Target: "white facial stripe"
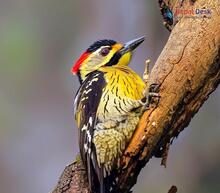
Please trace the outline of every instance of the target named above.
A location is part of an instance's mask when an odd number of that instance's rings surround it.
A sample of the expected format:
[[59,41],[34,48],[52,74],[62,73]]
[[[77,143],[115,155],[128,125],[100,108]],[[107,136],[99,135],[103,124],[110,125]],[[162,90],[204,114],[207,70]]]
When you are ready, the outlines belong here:
[[106,56],[102,56],[100,53],[101,49],[106,48],[110,48],[110,46],[101,46],[100,48],[91,54],[90,55],[87,59],[84,60],[80,67],[81,75],[82,79],[85,79],[86,75],[93,71],[98,69],[99,67],[103,66],[107,63],[108,63],[115,53],[116,52],[111,50]]

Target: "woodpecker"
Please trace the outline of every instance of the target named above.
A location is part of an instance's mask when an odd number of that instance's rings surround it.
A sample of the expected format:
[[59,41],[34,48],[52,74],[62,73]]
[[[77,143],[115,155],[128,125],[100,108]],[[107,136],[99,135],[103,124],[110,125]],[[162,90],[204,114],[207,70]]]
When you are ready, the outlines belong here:
[[[123,44],[119,43],[113,40],[99,40],[92,44],[81,56],[77,61],[71,70],[73,74],[77,75],[81,84],[74,101],[74,108],[75,118],[78,129],[80,154],[83,162],[86,168],[91,192],[106,193],[110,192],[111,188],[106,180],[110,176],[112,171],[118,168],[120,159],[133,134],[141,116],[145,108],[146,98],[145,94],[146,86],[144,82],[128,65],[132,57],[132,51],[144,41],[144,36]],[[97,183],[99,183],[99,187],[97,191]]]

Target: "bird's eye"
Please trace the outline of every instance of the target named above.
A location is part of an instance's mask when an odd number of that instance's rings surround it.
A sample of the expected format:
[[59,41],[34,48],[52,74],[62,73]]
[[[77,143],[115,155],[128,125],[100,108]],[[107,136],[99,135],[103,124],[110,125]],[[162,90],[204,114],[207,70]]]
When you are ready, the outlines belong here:
[[100,55],[104,57],[105,56],[107,56],[110,50],[108,47],[104,47],[106,48],[102,48],[100,52]]

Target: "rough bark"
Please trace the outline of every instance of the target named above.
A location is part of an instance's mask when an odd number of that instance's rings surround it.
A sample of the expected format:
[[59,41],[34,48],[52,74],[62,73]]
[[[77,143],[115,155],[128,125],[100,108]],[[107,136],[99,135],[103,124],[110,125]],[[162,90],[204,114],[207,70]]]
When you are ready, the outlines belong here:
[[[165,24],[168,29],[172,31],[169,38],[152,71],[150,77],[150,82],[159,84],[159,93],[161,97],[157,105],[151,105],[148,111],[144,113],[132,139],[124,154],[121,163],[121,169],[117,176],[118,182],[113,192],[128,193],[136,182],[139,173],[152,156],[163,156],[163,164],[165,164],[170,144],[175,137],[189,124],[191,119],[195,115],[211,93],[215,90],[220,82],[220,0],[215,0],[209,1],[205,0],[189,1],[177,1],[171,0],[169,1],[160,1],[162,15],[164,16]],[[59,183],[52,193],[84,193],[89,192],[85,169],[79,159],[67,167],[59,180]],[[206,8],[211,9],[211,17],[203,16],[195,19],[195,15],[190,17],[186,15],[180,18],[179,15],[175,15],[171,18],[167,18],[167,11],[174,13],[176,8],[187,9]]]

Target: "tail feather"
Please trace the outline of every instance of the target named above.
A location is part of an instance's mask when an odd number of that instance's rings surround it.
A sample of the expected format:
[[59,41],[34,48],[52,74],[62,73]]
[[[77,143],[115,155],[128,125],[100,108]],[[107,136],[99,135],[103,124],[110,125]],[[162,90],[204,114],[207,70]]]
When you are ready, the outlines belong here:
[[104,175],[103,167],[101,167],[100,176],[99,175],[100,180],[99,178],[100,188],[100,193],[107,193],[105,189],[104,177],[103,173]]
[[87,172],[89,183],[90,189],[92,193],[108,193],[108,191],[106,189],[106,184],[105,180],[106,180],[104,176],[104,168],[103,166],[99,167],[96,156],[95,149],[92,148],[93,152],[92,150],[91,157],[90,155],[87,159]]

